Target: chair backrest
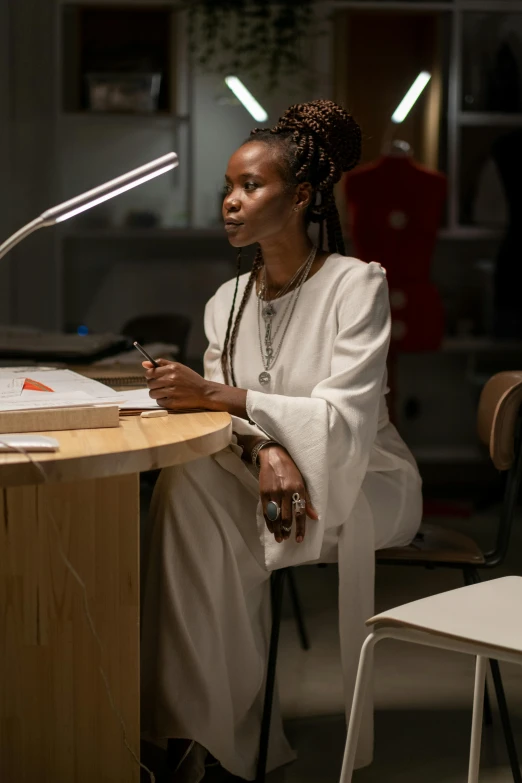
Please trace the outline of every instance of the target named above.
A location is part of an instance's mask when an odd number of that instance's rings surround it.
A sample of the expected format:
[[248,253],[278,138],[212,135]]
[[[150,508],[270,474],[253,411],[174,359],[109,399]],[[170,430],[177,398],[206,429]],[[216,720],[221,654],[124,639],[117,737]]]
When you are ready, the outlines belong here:
[[499,565],[504,559],[508,549],[513,519],[518,498],[522,474],[522,371],[510,371],[497,374],[488,380],[482,391],[478,407],[477,422],[479,438],[488,447],[493,464],[500,471],[508,471],[500,520],[497,535],[495,549],[486,555],[486,565],[492,567]]
[[139,316],[128,321],[121,330],[123,334],[131,337],[141,343],[154,342],[165,342],[177,345],[179,349],[179,353],[176,359],[182,363],[186,363],[188,338],[191,326],[191,318],[181,314],[153,314]]
[[491,377],[485,385],[481,394],[478,408],[477,425],[479,438],[488,447],[492,461],[496,468],[501,471],[510,470],[515,454],[515,434],[517,422],[522,405],[522,371],[510,371],[499,373]]

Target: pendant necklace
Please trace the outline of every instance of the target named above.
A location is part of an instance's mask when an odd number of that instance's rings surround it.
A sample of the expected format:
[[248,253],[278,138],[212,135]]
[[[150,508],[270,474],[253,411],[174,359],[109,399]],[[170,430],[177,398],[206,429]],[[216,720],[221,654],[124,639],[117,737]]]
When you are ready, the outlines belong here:
[[[263,268],[263,281],[258,296],[258,329],[260,350],[264,371],[260,373],[258,378],[261,385],[265,386],[271,382],[270,370],[275,363],[278,357],[304,283],[306,281],[317,252],[317,247],[313,246],[307,259],[294,275],[276,295],[274,300],[281,296],[295,283],[297,283],[282,313],[280,322],[273,332],[273,320],[276,313],[272,300],[266,298],[264,306],[262,297],[267,294],[266,273]],[[275,339],[283,326],[284,326],[280,340],[276,347]],[[262,336],[262,321],[264,321],[264,340]]]

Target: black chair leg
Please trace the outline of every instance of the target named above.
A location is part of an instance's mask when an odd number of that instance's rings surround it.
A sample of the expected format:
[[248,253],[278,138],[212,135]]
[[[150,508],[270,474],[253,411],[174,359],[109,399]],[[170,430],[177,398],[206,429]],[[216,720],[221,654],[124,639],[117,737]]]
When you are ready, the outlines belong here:
[[295,579],[294,570],[290,567],[287,573],[289,590],[293,608],[294,615],[296,622],[301,645],[302,649],[306,651],[310,649],[309,639],[304,621],[303,613]]
[[[493,679],[498,706],[509,760],[514,783],[522,783],[522,776],[516,746],[514,740],[512,728],[499,665],[497,660],[489,659],[490,667]],[[481,580],[477,569],[473,568],[470,573],[474,583],[479,583]]]
[[266,768],[274,690],[281,616],[283,592],[286,569],[281,569],[274,572],[271,579],[272,601],[272,622],[265,691],[264,705],[262,718],[256,776],[255,783],[264,783],[266,774]]
[[512,772],[514,783],[522,783],[522,777],[509,714],[498,661],[490,659],[490,667],[493,679],[498,706],[510,764]]
[[484,697],[484,724],[487,726],[491,726],[493,723],[493,719],[491,706],[491,702],[488,688],[486,682],[485,686]]
[[[493,723],[493,718],[491,706],[491,701],[487,682],[485,683],[484,700],[484,724],[487,726],[491,726]],[[470,585],[474,584],[474,579],[472,573],[467,570],[468,569],[463,569],[463,575],[465,584],[469,586]]]

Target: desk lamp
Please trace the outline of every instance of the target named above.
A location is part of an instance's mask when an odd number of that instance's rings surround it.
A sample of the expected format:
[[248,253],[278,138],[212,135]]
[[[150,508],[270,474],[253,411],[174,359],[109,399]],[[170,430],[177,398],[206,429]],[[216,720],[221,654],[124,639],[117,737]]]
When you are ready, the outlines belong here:
[[0,259],[30,234],[40,228],[62,222],[122,193],[146,182],[175,168],[178,164],[178,157],[175,152],[171,152],[129,172],[46,211],[8,238],[0,247]]

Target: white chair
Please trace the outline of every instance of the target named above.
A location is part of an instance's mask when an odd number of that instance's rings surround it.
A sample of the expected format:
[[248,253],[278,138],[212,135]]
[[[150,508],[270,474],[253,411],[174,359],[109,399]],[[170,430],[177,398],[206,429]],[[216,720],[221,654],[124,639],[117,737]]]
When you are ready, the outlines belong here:
[[373,647],[381,639],[390,638],[476,656],[476,665],[468,783],[478,783],[486,669],[488,658],[522,665],[522,577],[511,576],[476,584],[422,599],[382,613],[370,619],[367,623],[373,629],[362,648],[346,744],[340,783],[351,783],[354,761],[364,704],[364,694],[372,678]]

